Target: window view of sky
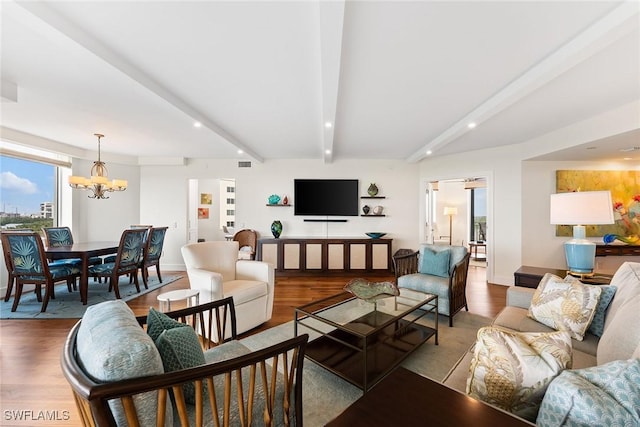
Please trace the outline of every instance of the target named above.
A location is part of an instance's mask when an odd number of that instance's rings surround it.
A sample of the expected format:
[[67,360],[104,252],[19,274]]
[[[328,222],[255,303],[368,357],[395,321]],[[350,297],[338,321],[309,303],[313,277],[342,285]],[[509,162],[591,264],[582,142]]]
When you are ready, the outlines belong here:
[[40,213],[40,203],[47,202],[53,202],[55,183],[55,166],[11,157],[0,156],[0,211],[15,214],[29,215]]

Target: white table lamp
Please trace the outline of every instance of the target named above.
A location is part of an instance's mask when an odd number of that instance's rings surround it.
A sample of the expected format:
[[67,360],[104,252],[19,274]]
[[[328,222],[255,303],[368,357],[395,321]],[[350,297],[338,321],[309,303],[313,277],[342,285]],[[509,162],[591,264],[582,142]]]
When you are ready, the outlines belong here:
[[583,276],[592,274],[594,269],[596,244],[586,239],[586,232],[585,225],[591,225],[614,224],[612,200],[610,191],[586,191],[584,192],[573,192],[552,194],[550,200],[550,223],[556,225],[573,225],[573,239],[565,242],[565,252],[569,273],[574,275]]

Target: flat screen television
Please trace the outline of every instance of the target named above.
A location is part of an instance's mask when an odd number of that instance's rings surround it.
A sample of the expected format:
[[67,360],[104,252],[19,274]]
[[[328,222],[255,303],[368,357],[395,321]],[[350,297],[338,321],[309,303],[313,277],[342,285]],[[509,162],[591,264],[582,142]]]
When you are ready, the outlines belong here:
[[359,192],[357,179],[294,179],[294,214],[300,216],[357,216],[359,212]]

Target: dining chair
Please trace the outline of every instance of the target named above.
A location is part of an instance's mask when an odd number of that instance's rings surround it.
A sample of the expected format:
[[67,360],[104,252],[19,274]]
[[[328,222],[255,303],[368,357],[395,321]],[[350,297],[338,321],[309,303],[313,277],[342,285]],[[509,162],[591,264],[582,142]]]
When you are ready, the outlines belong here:
[[[45,227],[44,230],[47,241],[47,245],[51,247],[70,246],[74,244],[73,235],[69,227]],[[68,259],[62,259],[49,262],[50,265],[58,265],[66,263],[74,264],[81,268],[82,260],[78,258],[72,258]],[[102,257],[90,257],[87,263],[91,266],[103,263]],[[97,279],[94,275],[94,281]]]
[[[14,278],[16,289],[11,311],[15,312],[23,292],[24,285],[34,285],[37,301],[42,303],[41,312],[45,312],[50,298],[54,298],[54,284],[63,280],[67,282],[67,287],[71,289],[71,285],[80,275],[80,268],[71,264],[49,265],[46,256],[42,239],[39,234],[34,232],[28,233],[1,233],[3,249],[9,251],[11,273]],[[45,294],[42,298],[42,285],[45,285]]]
[[[9,246],[3,239],[2,241],[3,252],[6,269],[8,273],[8,279],[4,301],[8,302],[12,293],[15,280],[13,273],[13,264],[10,251]],[[8,232],[15,233],[30,233],[33,231],[30,229],[23,229],[25,230],[15,229],[17,230],[8,231],[2,230],[1,233],[3,234]]]
[[155,265],[158,278],[161,284],[162,281],[159,261],[162,253],[165,235],[168,227],[151,227],[149,231],[143,250],[143,256],[139,266],[141,270],[143,282],[145,289],[148,289],[148,268]]
[[238,242],[239,246],[239,250],[238,259],[253,260],[255,259],[257,243],[257,231],[250,229],[244,229],[239,231],[234,235],[233,240]]
[[119,277],[128,274],[132,275],[137,292],[140,292],[139,283],[137,273],[142,256],[145,239],[148,229],[144,228],[138,229],[128,229],[124,230],[121,236],[116,257],[113,262],[107,262],[89,267],[89,274],[109,279],[109,291],[114,290],[117,299],[121,298],[119,290]]

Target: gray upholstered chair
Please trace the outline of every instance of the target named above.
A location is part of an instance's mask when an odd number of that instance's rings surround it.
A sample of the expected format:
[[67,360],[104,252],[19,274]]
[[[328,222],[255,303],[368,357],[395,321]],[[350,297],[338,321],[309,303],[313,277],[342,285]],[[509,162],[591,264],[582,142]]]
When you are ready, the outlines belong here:
[[468,309],[466,294],[466,282],[470,255],[465,246],[458,246],[423,244],[418,251],[406,254],[398,254],[393,257],[396,281],[400,294],[396,299],[396,303],[412,305],[422,299],[424,294],[433,294],[438,295],[438,313],[449,317],[449,326],[453,326],[453,317],[463,308]]

